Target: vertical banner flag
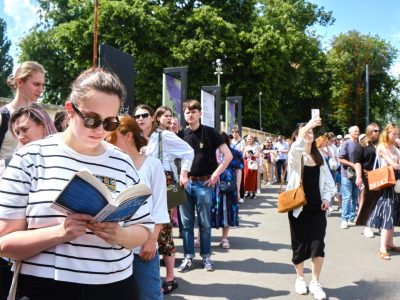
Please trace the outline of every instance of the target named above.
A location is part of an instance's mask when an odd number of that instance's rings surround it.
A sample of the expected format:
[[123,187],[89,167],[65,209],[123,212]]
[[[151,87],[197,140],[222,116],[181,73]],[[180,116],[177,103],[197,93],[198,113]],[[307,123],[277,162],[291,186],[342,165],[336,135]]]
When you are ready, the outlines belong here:
[[209,126],[213,128],[215,128],[215,96],[210,93],[207,92],[202,90],[201,93],[201,100],[202,114],[201,123],[204,125]]
[[235,125],[236,120],[235,117],[235,102],[229,101],[225,101],[225,117],[226,123],[225,125],[227,134],[228,133],[230,133]]
[[177,119],[180,121],[182,116],[180,114],[180,108],[182,104],[181,95],[181,81],[178,79],[170,75],[163,73],[163,88],[162,101],[162,105],[169,107],[173,112]]

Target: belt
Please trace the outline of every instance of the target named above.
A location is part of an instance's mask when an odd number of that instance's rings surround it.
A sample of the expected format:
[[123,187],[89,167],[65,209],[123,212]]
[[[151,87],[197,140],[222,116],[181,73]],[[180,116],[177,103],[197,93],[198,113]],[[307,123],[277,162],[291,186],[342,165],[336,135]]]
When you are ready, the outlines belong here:
[[206,180],[210,179],[211,176],[210,175],[206,175],[204,176],[189,176],[189,180],[192,181],[208,181]]

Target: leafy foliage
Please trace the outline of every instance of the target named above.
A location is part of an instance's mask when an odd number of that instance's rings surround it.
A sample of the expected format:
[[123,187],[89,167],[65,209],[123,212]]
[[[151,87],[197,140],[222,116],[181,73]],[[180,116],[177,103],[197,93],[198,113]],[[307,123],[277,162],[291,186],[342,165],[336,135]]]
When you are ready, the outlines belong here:
[[13,66],[13,60],[9,53],[11,43],[8,39],[6,35],[6,30],[7,26],[5,21],[0,17],[0,96],[5,97],[9,97],[12,93],[10,89],[7,84],[7,78],[12,74]]
[[[304,0],[222,0],[109,0],[99,2],[99,43],[105,43],[134,56],[136,61],[135,103],[145,103],[155,107],[161,104],[161,76],[163,67],[188,66],[188,98],[198,98],[201,86],[215,84],[217,80],[214,74],[213,62],[218,58],[223,61],[222,97],[239,95],[243,96],[243,125],[258,128],[259,116],[261,112],[263,127],[271,132],[287,134],[292,131],[296,123],[310,119],[310,108],[320,108],[326,128],[342,128],[355,119],[361,123],[363,108],[360,104],[362,97],[362,71],[357,67],[368,60],[371,65],[371,108],[374,118],[396,118],[396,114],[388,115],[387,104],[396,105],[395,82],[388,74],[388,67],[393,60],[394,49],[386,47],[386,42],[372,43],[369,59],[357,57],[357,52],[350,51],[323,53],[319,38],[312,29],[316,23],[326,27],[334,22],[331,12],[327,12],[323,8]],[[42,63],[48,72],[45,101],[52,103],[62,103],[68,94],[70,83],[81,71],[91,66],[93,43],[93,0],[38,0],[42,10],[42,22],[20,42],[21,54],[20,60],[34,59]],[[258,111],[258,95],[262,92],[262,111]],[[348,67],[351,60],[355,67]]]
[[362,129],[365,125],[366,73],[366,67],[367,63],[369,67],[370,115],[370,121],[374,122],[385,123],[395,118],[395,113],[399,107],[398,101],[394,101],[396,89],[399,81],[389,74],[390,67],[397,55],[396,50],[388,43],[376,36],[362,35],[356,31],[351,31],[345,34],[341,34],[334,38],[331,49],[327,56],[329,68],[332,74],[331,93],[332,91],[332,119],[335,124],[343,130],[352,125],[359,125]]

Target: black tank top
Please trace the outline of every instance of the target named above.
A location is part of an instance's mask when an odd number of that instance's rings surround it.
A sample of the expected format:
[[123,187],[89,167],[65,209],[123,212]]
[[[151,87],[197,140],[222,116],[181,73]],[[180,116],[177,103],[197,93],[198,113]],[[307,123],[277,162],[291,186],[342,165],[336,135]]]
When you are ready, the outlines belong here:
[[319,188],[319,184],[320,168],[319,166],[304,166],[303,185],[306,198],[308,203],[302,208],[305,210],[321,210],[321,196]]

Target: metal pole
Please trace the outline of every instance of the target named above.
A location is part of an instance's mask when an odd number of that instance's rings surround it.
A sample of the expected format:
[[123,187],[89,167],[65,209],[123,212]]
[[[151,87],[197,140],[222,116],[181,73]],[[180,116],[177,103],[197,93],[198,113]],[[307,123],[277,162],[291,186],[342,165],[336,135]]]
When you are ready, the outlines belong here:
[[261,132],[262,130],[262,107],[261,100],[262,92],[259,92],[259,128]]
[[223,74],[222,69],[222,64],[221,59],[216,59],[215,66],[215,70],[217,70],[213,73],[217,75],[217,85],[220,86],[220,75]]
[[93,68],[96,68],[97,66],[97,57],[98,37],[98,0],[95,0],[94,13],[94,35],[93,54]]
[[369,68],[367,63],[366,65],[366,79],[365,77],[366,83],[366,127],[368,126],[370,122],[369,121]]

